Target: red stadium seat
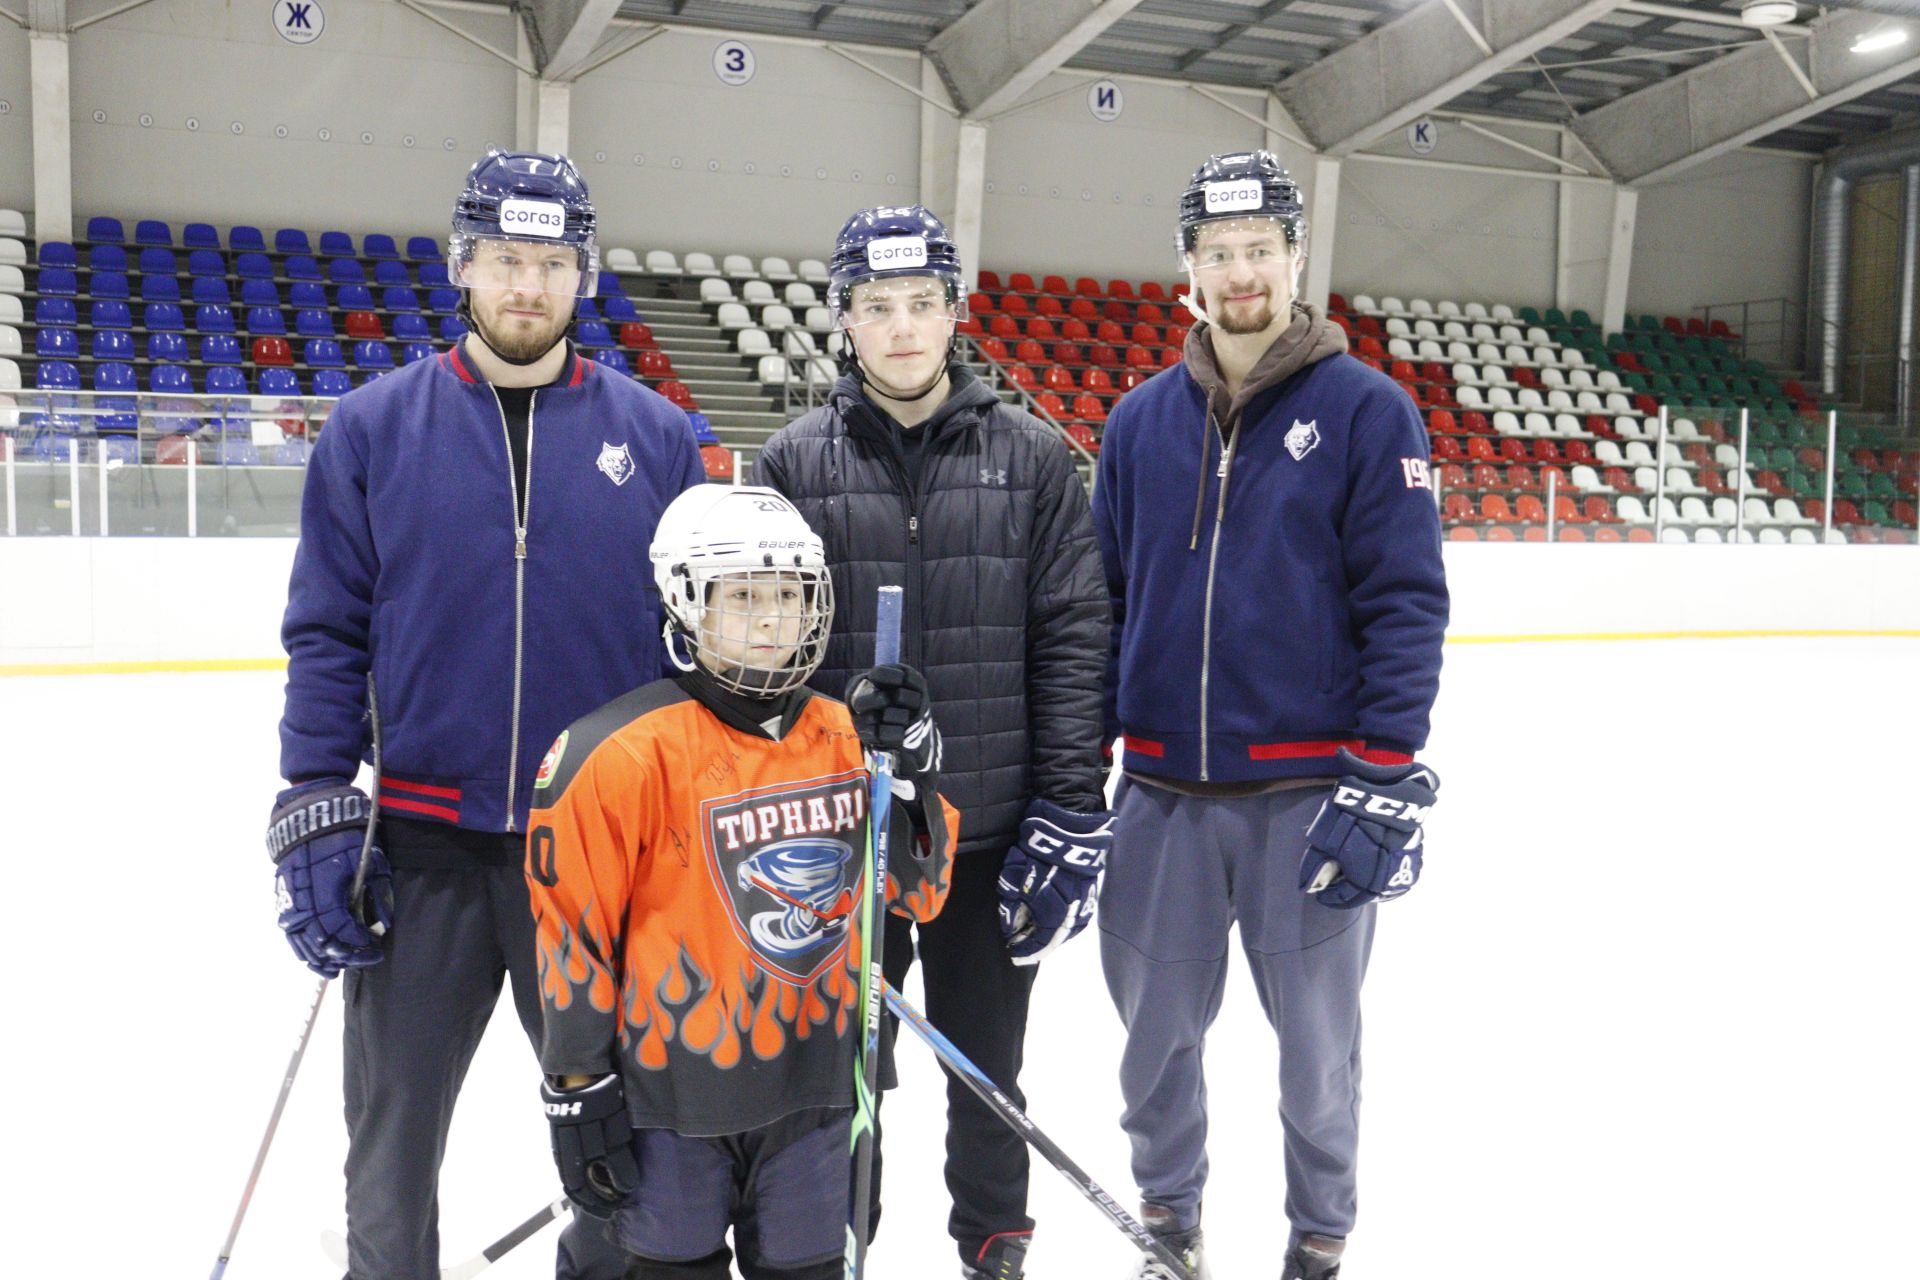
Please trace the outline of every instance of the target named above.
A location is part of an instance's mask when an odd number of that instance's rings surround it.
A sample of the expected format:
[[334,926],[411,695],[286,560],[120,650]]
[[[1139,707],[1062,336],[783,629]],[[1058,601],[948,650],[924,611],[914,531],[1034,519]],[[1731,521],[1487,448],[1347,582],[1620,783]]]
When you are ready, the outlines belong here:
[[1155,354],[1151,349],[1144,347],[1128,347],[1126,354],[1126,363],[1131,367],[1149,369],[1156,367],[1156,359]]
[[1442,519],[1448,521],[1472,521],[1478,518],[1473,508],[1471,499],[1466,493],[1450,492],[1444,497],[1442,507]]
[[674,370],[669,356],[664,351],[657,349],[641,350],[636,357],[637,372],[641,377],[649,379],[666,379],[674,376]]
[[1122,279],[1113,279],[1108,282],[1106,292],[1107,296],[1117,299],[1131,299],[1136,296],[1132,285],[1129,281]]
[[1346,312],[1351,310],[1347,299],[1339,293],[1330,293],[1328,301],[1328,312]]
[[993,313],[996,309],[992,297],[983,291],[968,294],[968,305],[970,314],[981,316]]
[[1161,339],[1158,331],[1154,326],[1144,323],[1136,323],[1132,328],[1130,336],[1133,343],[1137,345],[1148,346],[1160,346]]
[[1089,347],[1088,358],[1090,363],[1097,366],[1112,368],[1122,365],[1123,361],[1117,350],[1111,345],[1100,343]]
[[1105,319],[1124,324],[1134,320],[1134,311],[1127,303],[1117,300],[1108,300],[1099,310],[1100,316]]
[[1118,389],[1123,393],[1144,382],[1149,375],[1143,371],[1134,369],[1124,369],[1118,375]]
[[1458,462],[1466,456],[1459,441],[1451,437],[1441,437],[1432,442],[1431,452],[1434,459],[1447,462]]
[[1080,297],[1075,297],[1068,307],[1068,314],[1073,317],[1088,321],[1097,321],[1100,315],[1100,310],[1091,299]]
[[1511,521],[1515,519],[1515,515],[1505,496],[1496,493],[1483,495],[1480,502],[1479,511],[1481,518],[1485,521]]
[[1464,525],[1457,525],[1447,531],[1447,540],[1461,542],[1476,542],[1480,541],[1479,534],[1472,527]]
[[1472,460],[1491,462],[1495,460],[1497,456],[1491,439],[1484,436],[1474,436],[1468,440],[1466,447],[1466,456]]
[[1506,468],[1504,483],[1504,487],[1517,492],[1538,492],[1542,487],[1542,483],[1528,466],[1516,464]]
[[1128,339],[1125,331],[1119,323],[1111,320],[1103,322],[1096,328],[1095,335],[1098,341],[1118,346],[1126,343]]
[[1161,361],[1162,367],[1169,368],[1179,364],[1183,357],[1183,351],[1181,347],[1176,345],[1171,345],[1164,348],[1161,354]]
[[1073,402],[1073,415],[1082,421],[1095,424],[1104,424],[1107,414],[1105,406],[1099,397],[1089,394],[1080,394]]
[[1165,325],[1167,321],[1167,315],[1163,308],[1151,302],[1141,302],[1135,312],[1135,317],[1138,321],[1153,324],[1157,326]]
[[1471,473],[1471,486],[1482,491],[1495,490],[1507,487],[1507,482],[1499,468],[1492,464],[1481,462],[1474,464]]
[[731,451],[722,445],[713,444],[704,446],[700,449],[700,453],[705,472],[709,480],[720,482],[730,481],[734,474],[734,459]]
[[977,287],[982,290],[986,290],[998,293],[1004,290],[1005,286],[997,272],[983,269],[978,272]]
[[1111,377],[1105,370],[1095,367],[1089,367],[1083,372],[1081,385],[1083,390],[1093,393],[1111,393],[1115,388]]
[[1065,278],[1059,275],[1046,275],[1040,283],[1039,292],[1058,296],[1069,294],[1071,291]]
[[1451,491],[1466,488],[1469,482],[1465,468],[1458,463],[1443,463],[1438,467],[1439,483],[1443,489]]
[[1520,520],[1544,525],[1546,521],[1546,511],[1539,498],[1531,494],[1522,494],[1515,500],[1514,513]]
[[1485,533],[1484,540],[1488,542],[1512,542],[1517,541],[1513,526],[1503,524],[1492,527]]
[[1632,543],[1654,543],[1655,539],[1651,530],[1637,525],[1626,529],[1626,541]]
[[1593,538],[1594,543],[1618,543],[1622,541],[1621,531],[1615,528],[1602,526],[1594,531]]
[[1013,360],[1028,364],[1044,364],[1048,358],[1046,349],[1042,343],[1031,338],[1019,341],[1013,351]]
[[1058,422],[1066,420],[1067,414],[1066,405],[1062,397],[1054,391],[1046,390],[1035,396],[1035,404],[1041,414]]
[[1011,356],[1002,338],[995,336],[982,339],[978,344],[978,348],[982,354],[999,363],[1004,364],[1010,362]]
[[989,325],[989,331],[992,336],[1005,340],[1018,341],[1022,336],[1018,323],[1011,315],[995,315]]
[[1084,423],[1070,420],[1063,428],[1068,437],[1089,453],[1095,454],[1099,453],[1100,443],[1099,438],[1092,427]]
[[1437,409],[1431,412],[1428,417],[1428,425],[1430,433],[1435,435],[1459,433],[1460,428],[1455,417],[1450,411]]
[[1577,527],[1568,527],[1557,530],[1557,540],[1563,542],[1584,543],[1588,540],[1586,533]]
[[1482,412],[1470,410],[1464,413],[1461,420],[1463,430],[1469,434],[1480,435],[1488,435],[1492,433],[1491,425],[1486,415]]
[[262,336],[253,340],[251,344],[252,359],[255,364],[266,366],[291,366],[294,362],[290,345],[285,337],[273,336]]
[[378,316],[371,311],[350,311],[345,314],[344,329],[348,338],[357,339],[383,340],[385,336],[383,325]]
[[1102,296],[1103,292],[1099,283],[1096,279],[1082,276],[1076,279],[1073,288],[1075,294],[1085,297],[1093,298]]
[[650,326],[642,322],[624,322],[619,329],[619,342],[621,346],[634,350],[642,350],[654,348],[657,344]]
[[1041,391],[1039,381],[1030,368],[1024,364],[1017,363],[1007,368],[1006,375],[1009,381],[1029,393]]
[[1084,351],[1078,344],[1071,342],[1060,342],[1055,344],[1052,350],[1053,361],[1058,364],[1070,366],[1079,366],[1085,363]]
[[1002,296],[999,302],[1001,312],[1009,316],[1024,317],[1032,314],[1032,309],[1026,298],[1018,294],[1010,293]]
[[1015,272],[1008,277],[1007,284],[1008,290],[1015,293],[1030,294],[1038,292],[1033,276],[1024,272]]
[[661,383],[656,389],[659,393],[680,408],[687,410],[696,410],[698,405],[688,388],[680,381],[671,379]]
[[1047,369],[1043,382],[1046,388],[1055,392],[1072,393],[1077,390],[1077,383],[1071,372],[1061,365],[1053,365]]
[[1501,439],[1499,447],[1499,456],[1510,462],[1524,462],[1530,460],[1526,441],[1513,437],[1506,437]]
[[1060,317],[1066,315],[1066,309],[1063,303],[1058,297],[1050,296],[1043,296],[1036,299],[1034,303],[1034,312],[1038,315],[1052,317]]
[[1169,296],[1163,285],[1157,281],[1147,281],[1142,283],[1139,289],[1138,296],[1143,302],[1164,302],[1169,300]]
[[1051,319],[1043,316],[1035,316],[1027,322],[1026,333],[1029,338],[1043,342],[1052,342],[1059,339],[1059,333]]
[[1070,317],[1060,324],[1060,334],[1063,339],[1078,343],[1086,343],[1092,341],[1093,336],[1092,331],[1087,321],[1077,317]]
[[1539,526],[1529,526],[1522,531],[1522,540],[1531,543],[1544,543],[1548,540],[1546,528]]

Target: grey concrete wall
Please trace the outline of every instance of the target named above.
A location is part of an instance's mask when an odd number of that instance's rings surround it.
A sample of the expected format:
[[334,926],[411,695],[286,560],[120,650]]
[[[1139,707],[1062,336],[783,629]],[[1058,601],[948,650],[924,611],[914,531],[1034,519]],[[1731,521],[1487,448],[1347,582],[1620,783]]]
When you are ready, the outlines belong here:
[[1687,315],[1693,306],[1784,297],[1805,303],[1813,164],[1799,158],[1752,152],[1736,152],[1701,164],[1668,183],[1646,187],[1641,193],[1628,302],[1628,312]]
[[31,104],[28,37],[22,29],[0,20],[0,102],[5,104],[0,110],[0,207],[29,211],[32,204],[32,185]]

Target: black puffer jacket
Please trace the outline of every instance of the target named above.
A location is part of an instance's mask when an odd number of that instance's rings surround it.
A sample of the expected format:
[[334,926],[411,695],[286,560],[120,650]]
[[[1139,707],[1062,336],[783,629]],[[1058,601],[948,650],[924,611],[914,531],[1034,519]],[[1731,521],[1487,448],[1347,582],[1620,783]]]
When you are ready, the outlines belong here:
[[825,405],[787,425],[768,442],[755,467],[755,482],[773,487],[791,499],[824,541],[837,603],[831,638],[813,686],[836,697],[874,658],[877,586],[904,586],[903,661],[923,671],[929,682],[945,746],[941,791],[961,812],[959,852],[1007,850],[1032,796],[1080,813],[1104,809],[1100,741],[1109,606],[1087,498],[1064,443],[1039,420],[1003,404],[970,371],[956,365],[951,395],[929,422],[918,493],[911,493],[906,460],[895,429],[862,395],[855,377],[841,377]]

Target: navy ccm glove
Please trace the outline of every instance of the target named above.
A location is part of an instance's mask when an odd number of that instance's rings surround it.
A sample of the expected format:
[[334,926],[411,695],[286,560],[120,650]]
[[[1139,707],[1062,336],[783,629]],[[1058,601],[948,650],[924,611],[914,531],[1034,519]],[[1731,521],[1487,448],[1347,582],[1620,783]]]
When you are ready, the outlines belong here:
[[339,779],[321,779],[292,787],[278,796],[267,836],[267,848],[276,866],[277,919],[296,955],[313,971],[331,979],[345,969],[374,965],[384,958],[377,941],[391,925],[392,881],[387,859],[378,847],[372,847],[357,912],[349,901],[373,807],[364,792]]
[[619,1074],[609,1074],[580,1089],[557,1089],[550,1079],[542,1082],[541,1094],[551,1131],[552,1153],[567,1196],[581,1211],[601,1219],[609,1219],[639,1183],[639,1168]]
[[1101,874],[1112,845],[1113,812],[1081,814],[1065,810],[1041,798],[1032,800],[1016,841],[1006,858],[997,884],[1001,928],[1014,965],[1032,965],[1083,930],[1094,916]]
[[1405,894],[1419,881],[1424,854],[1423,825],[1437,799],[1440,780],[1430,768],[1417,762],[1398,765],[1379,765],[1364,761],[1343,748],[1338,752],[1343,774],[1309,827],[1298,886],[1331,908],[1352,909]]

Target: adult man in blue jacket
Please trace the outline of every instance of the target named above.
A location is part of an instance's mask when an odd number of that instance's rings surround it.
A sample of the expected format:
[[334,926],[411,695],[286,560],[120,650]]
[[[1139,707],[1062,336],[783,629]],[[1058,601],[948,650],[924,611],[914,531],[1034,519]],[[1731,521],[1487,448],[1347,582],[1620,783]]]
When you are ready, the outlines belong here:
[[[662,509],[681,491],[704,480],[691,427],[683,412],[632,380],[582,358],[564,338],[577,301],[596,289],[595,215],[584,184],[566,157],[492,151],[474,166],[456,206],[448,262],[472,330],[448,352],[392,373],[340,399],[311,455],[283,634],[290,661],[281,739],[284,778],[268,841],[277,866],[281,921],[295,950],[317,973],[346,975],[347,1190],[350,1274],[363,1280],[437,1280],[437,1176],[458,1088],[509,973],[521,1022],[538,1050],[541,1025],[533,924],[522,868],[528,807],[542,754],[572,720],[664,671],[658,599],[650,595],[648,548]],[[361,902],[348,902],[369,811],[352,781],[369,745],[368,674],[372,675],[383,742],[379,829]],[[561,1238],[558,1277],[611,1280],[624,1274],[623,1254],[582,1218]]]
[[[1106,428],[1093,507],[1114,609],[1106,735],[1124,735],[1125,769],[1100,919],[1107,984],[1128,1031],[1120,1075],[1144,1220],[1206,1277],[1199,1208],[1207,1170],[1202,1045],[1224,991],[1229,927],[1235,920],[1267,1015],[1279,1038],[1288,1220],[1285,1280],[1332,1280],[1354,1218],[1359,1061],[1359,998],[1379,900],[1406,893],[1420,874],[1421,828],[1438,782],[1413,756],[1425,744],[1448,609],[1425,434],[1413,403],[1390,379],[1347,356],[1343,332],[1294,297],[1307,231],[1296,186],[1270,153],[1215,155],[1196,174],[1181,201],[1179,241],[1197,317],[1180,363],[1140,385],[1117,405]],[[1165,1269],[1143,1261],[1137,1276],[1161,1277]]]

